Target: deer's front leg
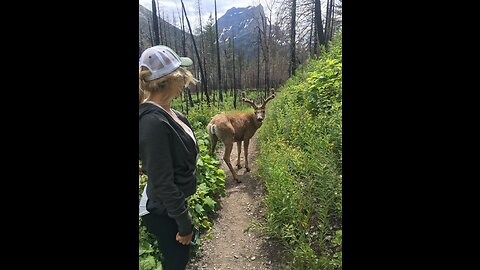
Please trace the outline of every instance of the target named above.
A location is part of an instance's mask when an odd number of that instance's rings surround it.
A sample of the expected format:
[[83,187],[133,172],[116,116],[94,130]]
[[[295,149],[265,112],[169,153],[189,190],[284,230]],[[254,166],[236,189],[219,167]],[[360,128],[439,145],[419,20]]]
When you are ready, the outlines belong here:
[[238,153],[237,157],[238,157],[236,166],[237,166],[238,169],[241,169],[242,167],[240,163],[241,151],[241,145],[242,141],[238,141],[240,142],[237,142],[237,147]]
[[250,169],[248,165],[248,153],[249,139],[248,139],[244,141],[244,147],[245,163],[245,167],[247,172],[250,172]]

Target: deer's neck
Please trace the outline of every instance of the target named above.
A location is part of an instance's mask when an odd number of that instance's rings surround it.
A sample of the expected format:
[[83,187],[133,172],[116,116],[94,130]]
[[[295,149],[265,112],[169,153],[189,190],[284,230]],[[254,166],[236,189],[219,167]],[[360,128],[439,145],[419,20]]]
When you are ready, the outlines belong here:
[[255,130],[261,127],[262,123],[262,122],[257,121],[255,114],[251,114],[250,116],[250,120],[253,124],[253,125],[255,128]]

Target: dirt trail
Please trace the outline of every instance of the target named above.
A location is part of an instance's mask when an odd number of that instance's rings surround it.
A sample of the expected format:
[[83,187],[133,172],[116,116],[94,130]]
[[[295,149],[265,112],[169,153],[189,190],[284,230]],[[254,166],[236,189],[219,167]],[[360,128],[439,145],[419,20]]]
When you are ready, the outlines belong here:
[[[244,165],[244,153],[242,144],[241,162],[242,168],[236,172],[242,182],[237,185],[223,160],[224,148],[222,143],[220,150],[217,150],[217,156],[222,162],[221,168],[226,172],[226,196],[221,199],[220,207],[213,221],[213,238],[209,240],[204,240],[196,257],[192,258],[186,270],[220,270],[267,269],[282,269],[280,245],[259,231],[254,224],[263,224],[265,219],[265,210],[263,204],[265,188],[254,175],[257,170],[256,159],[258,152],[256,133],[250,141],[248,157],[252,172],[246,172]],[[236,169],[237,153],[237,148],[235,143],[231,155],[231,163]]]

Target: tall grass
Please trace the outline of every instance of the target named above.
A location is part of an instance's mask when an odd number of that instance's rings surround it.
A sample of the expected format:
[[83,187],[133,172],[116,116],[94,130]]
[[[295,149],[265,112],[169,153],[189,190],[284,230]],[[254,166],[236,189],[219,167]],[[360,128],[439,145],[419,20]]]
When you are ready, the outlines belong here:
[[277,96],[269,105],[267,109],[268,116],[259,132],[258,139],[260,150],[258,158],[259,175],[265,182],[267,193],[265,200],[267,208],[267,231],[282,240],[288,252],[288,269],[342,269],[342,263],[342,143],[342,40],[340,31],[331,42],[329,52],[324,51],[318,60],[310,60],[295,73],[278,92]]

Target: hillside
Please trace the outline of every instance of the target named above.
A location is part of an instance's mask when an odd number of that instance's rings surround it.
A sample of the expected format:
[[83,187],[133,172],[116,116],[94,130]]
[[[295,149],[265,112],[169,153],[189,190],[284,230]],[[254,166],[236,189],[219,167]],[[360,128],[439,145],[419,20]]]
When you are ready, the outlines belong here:
[[342,269],[342,44],[341,31],[333,39],[328,52],[324,52],[321,58],[315,60],[311,59],[298,69],[295,76],[290,77],[267,109],[267,117],[258,135],[258,143],[261,147],[257,162],[260,179],[264,179],[266,188],[267,228],[273,238],[280,239],[286,249],[287,260],[290,264],[284,269],[311,269],[334,270]]
[[[142,51],[153,44],[152,38],[153,32],[152,24],[153,20],[152,12],[143,6],[139,4],[139,51]],[[159,17],[159,23],[161,26],[162,35],[167,37],[165,40],[164,44],[171,47],[176,51],[180,51],[181,46],[181,42],[183,31],[166,21]],[[187,42],[187,47],[191,47],[191,42],[189,38],[186,38]],[[188,28],[186,30],[186,37],[189,37]]]
[[[258,29],[261,25],[262,21],[261,16],[265,17],[263,6],[260,5],[256,6],[252,6],[228,9],[225,14],[218,19],[218,26],[220,45],[221,51],[225,50],[233,35],[235,35],[235,47],[237,52],[243,51],[247,59],[250,60],[256,57],[258,40]],[[139,48],[142,52],[146,47],[151,46],[152,42],[150,32],[152,32],[152,12],[143,6],[139,4]],[[167,33],[167,45],[177,50],[181,47],[181,39],[183,31],[159,17],[160,25],[165,25]],[[284,40],[285,36],[278,27],[271,30],[274,34],[274,40]],[[193,52],[190,36],[187,24],[185,24],[186,30],[187,47],[189,51]]]

